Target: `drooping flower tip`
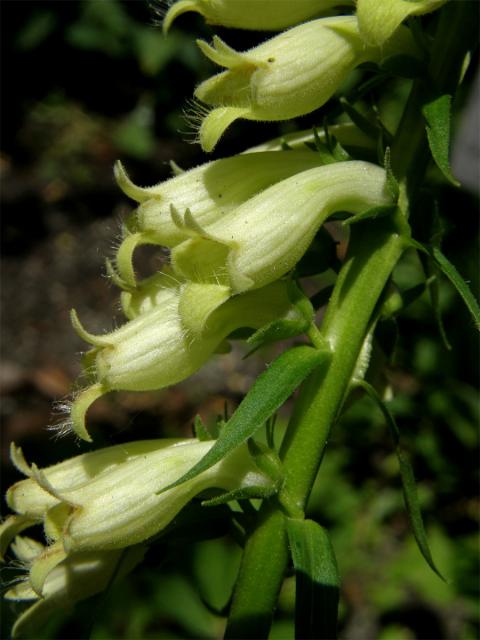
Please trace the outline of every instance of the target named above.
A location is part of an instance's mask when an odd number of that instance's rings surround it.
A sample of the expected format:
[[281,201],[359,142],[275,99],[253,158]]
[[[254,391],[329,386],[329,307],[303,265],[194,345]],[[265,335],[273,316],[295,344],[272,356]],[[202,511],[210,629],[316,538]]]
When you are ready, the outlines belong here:
[[323,14],[336,6],[351,4],[353,0],[280,0],[208,0],[180,0],[172,5],[165,15],[163,27],[166,34],[175,19],[184,13],[191,11],[201,14],[209,24],[241,29],[265,31],[275,31],[283,29]]

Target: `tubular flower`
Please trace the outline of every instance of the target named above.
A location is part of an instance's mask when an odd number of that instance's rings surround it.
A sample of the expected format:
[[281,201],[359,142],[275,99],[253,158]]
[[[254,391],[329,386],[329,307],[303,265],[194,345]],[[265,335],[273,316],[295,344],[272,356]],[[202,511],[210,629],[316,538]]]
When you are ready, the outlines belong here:
[[[106,589],[112,582],[123,577],[129,572],[143,559],[145,548],[140,545],[126,550],[100,551],[77,553],[71,554],[56,566],[46,577],[41,596],[33,590],[28,576],[8,590],[5,595],[6,600],[18,602],[33,602],[17,619],[12,630],[12,637],[33,636],[45,623],[53,612],[60,610],[68,612],[76,602],[90,597]],[[11,547],[16,558],[27,570],[45,550],[42,544],[30,538],[18,536]]]
[[342,16],[315,20],[288,30],[246,52],[236,52],[215,35],[212,46],[202,41],[197,42],[204,54],[214,62],[227,70],[201,83],[194,92],[197,99],[215,108],[206,115],[200,127],[199,138],[204,150],[211,151],[227,127],[238,118],[263,121],[284,120],[307,114],[323,105],[334,93],[347,76],[356,66],[367,61],[378,62],[392,54],[411,52],[414,46],[410,33],[406,28],[399,29],[383,49],[366,45],[359,32],[356,16]]
[[181,0],[172,5],[166,13],[163,24],[164,32],[168,31],[172,23],[179,15],[191,11],[201,14],[209,24],[242,29],[271,31],[280,30],[299,23],[321,14],[336,6],[349,4],[351,0],[233,0]]
[[172,266],[182,277],[207,282],[218,281],[228,287],[233,294],[264,286],[282,276],[294,267],[308,247],[318,229],[328,216],[336,211],[361,212],[373,207],[392,204],[392,199],[386,183],[386,172],[378,166],[362,161],[350,161],[331,164],[303,172],[274,185],[210,226],[208,232],[178,245],[172,252]]
[[84,330],[73,311],[72,318],[74,326],[81,337],[95,347],[86,356],[87,370],[95,383],[78,394],[72,405],[71,418],[74,432],[83,439],[91,440],[84,423],[87,409],[98,397],[112,390],[144,391],[161,389],[183,380],[199,369],[221,345],[228,334],[241,327],[259,328],[279,317],[294,317],[301,314],[289,302],[287,282],[279,281],[259,291],[229,299],[231,293],[228,287],[215,283],[199,283],[189,282],[176,287],[164,287],[161,273],[149,280],[138,292],[128,293],[124,299],[124,307],[133,320],[108,334],[95,337]]
[[434,11],[444,4],[448,0],[389,0],[386,2],[380,2],[377,0],[357,0],[357,15],[360,32],[366,43],[371,46],[382,46],[392,35],[403,21],[410,16],[417,16]]
[[119,162],[115,166],[116,181],[124,193],[139,203],[133,225],[133,232],[129,233],[123,241],[117,254],[117,268],[120,276],[127,286],[135,286],[135,276],[132,263],[133,252],[139,244],[154,244],[173,247],[189,237],[189,231],[175,223],[176,212],[183,212],[188,208],[201,226],[206,227],[265,188],[296,173],[320,165],[319,155],[309,150],[295,151],[265,152],[261,157],[257,154],[245,154],[204,164],[151,187],[142,188],[134,185]]
[[257,487],[269,487],[273,482],[257,468],[246,444],[238,448],[215,465],[195,478],[169,490],[158,492],[184,474],[210,450],[215,441],[200,441],[196,439],[162,439],[133,442],[114,446],[81,455],[41,470],[34,465],[28,466],[20,450],[12,446],[14,462],[30,477],[13,485],[7,492],[7,503],[12,510],[23,516],[42,519],[47,539],[52,543],[35,557],[29,567],[29,583],[35,594],[44,595],[48,577],[60,563],[78,553],[120,549],[143,542],[162,531],[192,498],[206,489],[219,489],[227,491]]

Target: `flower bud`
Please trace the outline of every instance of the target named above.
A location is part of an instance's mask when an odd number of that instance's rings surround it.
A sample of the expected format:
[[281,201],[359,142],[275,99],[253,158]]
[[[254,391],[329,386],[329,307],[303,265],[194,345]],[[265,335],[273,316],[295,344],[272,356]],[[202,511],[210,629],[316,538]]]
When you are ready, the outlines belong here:
[[164,32],[168,31],[172,23],[179,15],[191,11],[201,14],[209,24],[241,29],[273,31],[282,29],[299,23],[321,14],[336,6],[349,4],[351,0],[230,0],[180,0],[172,5],[165,15],[163,26]]
[[261,157],[257,154],[244,154],[207,163],[151,187],[144,188],[133,185],[120,162],[115,165],[115,175],[119,186],[127,195],[139,203],[134,224],[134,231],[125,238],[117,254],[117,266],[120,276],[127,285],[135,286],[135,277],[132,262],[133,251],[139,244],[158,244],[172,248],[190,236],[189,231],[175,223],[175,214],[189,209],[199,224],[204,228],[267,187],[298,172],[320,165],[319,155],[308,150],[296,151],[265,152]]
[[198,236],[179,245],[172,251],[172,266],[181,276],[194,281],[213,282],[217,281],[226,286],[234,293],[238,293],[264,286],[282,276],[292,269],[305,252],[318,229],[328,216],[336,211],[361,212],[376,206],[392,204],[392,197],[387,186],[385,170],[375,165],[361,161],[350,161],[331,164],[303,172],[274,185],[256,196],[209,227],[208,237]]
[[87,356],[90,376],[95,382],[76,397],[72,405],[71,416],[74,431],[82,438],[91,440],[85,428],[85,414],[91,404],[99,397],[112,390],[146,391],[160,389],[174,384],[186,378],[199,369],[212,355],[230,333],[241,327],[258,328],[271,321],[296,312],[289,300],[286,282],[277,282],[260,291],[232,298],[230,289],[214,279],[212,283],[201,283],[189,282],[178,287],[157,289],[130,295],[128,311],[147,309],[135,315],[136,311],[132,312],[133,319],[109,334],[98,336],[91,335],[81,326],[75,313],[72,314],[73,324],[80,336],[95,347]]
[[323,105],[334,93],[347,76],[356,66],[367,61],[378,62],[392,54],[410,52],[415,48],[408,29],[399,30],[383,49],[367,46],[359,33],[356,16],[342,16],[315,20],[293,28],[244,53],[236,52],[215,35],[212,46],[202,41],[197,42],[203,53],[215,63],[229,69],[199,84],[195,92],[195,97],[214,108],[203,120],[199,133],[200,141],[204,150],[211,151],[226,128],[237,118],[262,121],[283,120],[307,114]]
[[215,441],[200,441],[196,439],[162,439],[127,443],[80,455],[64,462],[41,470],[32,465],[32,476],[13,485],[7,493],[7,500],[11,509],[27,517],[41,511],[47,537],[54,543],[37,557],[31,569],[30,578],[36,592],[43,592],[43,586],[50,571],[73,552],[118,549],[145,541],[166,527],[184,506],[195,496],[210,487],[231,491],[243,488],[268,486],[272,483],[256,466],[244,444],[205,472],[177,487],[158,493],[163,488],[171,484],[185,473],[209,451]]
[[367,45],[372,46],[381,46],[388,40],[403,21],[410,16],[416,16],[431,12],[437,9],[447,1],[445,0],[390,0],[386,1],[370,0],[357,0],[357,15],[360,33]]

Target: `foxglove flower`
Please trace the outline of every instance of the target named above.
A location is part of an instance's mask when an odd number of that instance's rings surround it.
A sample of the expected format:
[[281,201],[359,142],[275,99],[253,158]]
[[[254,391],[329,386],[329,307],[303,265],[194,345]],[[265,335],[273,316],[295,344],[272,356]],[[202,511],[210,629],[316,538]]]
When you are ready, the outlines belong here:
[[[33,590],[28,576],[10,588],[5,595],[5,599],[14,602],[30,602],[30,606],[17,618],[12,630],[12,637],[33,637],[55,611],[69,612],[77,602],[97,594],[106,589],[112,582],[122,578],[128,573],[143,559],[145,548],[139,545],[126,550],[100,551],[77,553],[71,554],[56,566],[52,570],[46,577],[41,596]],[[42,544],[30,538],[18,536],[12,545],[12,550],[16,558],[27,570],[45,550]]]
[[213,445],[215,441],[200,441],[196,439],[163,439],[127,443],[87,453],[41,470],[34,465],[28,466],[20,450],[12,446],[12,459],[29,477],[13,485],[7,492],[7,504],[19,515],[43,522],[46,536],[51,544],[34,557],[29,567],[29,585],[37,595],[43,595],[51,572],[66,559],[73,558],[72,554],[120,549],[144,542],[165,528],[185,505],[195,496],[206,489],[219,489],[229,491],[254,487],[269,487],[273,482],[257,468],[245,444],[238,448],[211,468],[179,486],[159,493],[161,489],[173,483],[203,457]]
[[271,185],[298,172],[320,165],[319,154],[306,150],[291,152],[265,152],[261,157],[256,154],[244,154],[207,163],[173,177],[154,186],[144,188],[134,185],[119,161],[115,166],[115,174],[118,184],[124,193],[139,203],[134,220],[129,226],[130,230],[118,250],[116,262],[120,277],[127,286],[135,286],[135,276],[132,263],[133,252],[139,244],[154,244],[173,247],[189,237],[188,231],[176,225],[172,218],[172,212],[190,210],[199,224],[206,228],[212,223],[256,194]]
[[246,52],[236,52],[215,35],[212,46],[202,41],[197,41],[203,53],[214,62],[228,70],[200,83],[195,92],[196,99],[214,107],[205,117],[200,127],[199,138],[204,150],[211,151],[226,128],[237,118],[264,121],[285,120],[306,114],[320,107],[331,97],[353,69],[360,64],[368,61],[377,62],[395,53],[406,53],[414,51],[414,45],[409,31],[405,28],[399,29],[383,48],[368,46],[360,35],[356,16],[343,16],[314,20],[288,30]]
[[434,11],[444,4],[448,0],[390,0],[386,1],[370,0],[357,0],[357,15],[360,33],[367,45],[372,46],[381,46],[389,40],[403,21],[410,16],[417,16]]
[[208,232],[186,241],[172,250],[172,267],[183,277],[193,281],[219,283],[229,288],[232,293],[238,293],[264,286],[279,278],[292,269],[307,249],[320,225],[335,211],[361,212],[373,207],[392,204],[392,198],[386,182],[386,172],[378,166],[363,161],[350,161],[331,164],[303,172],[274,185],[251,199],[209,227]]
[[191,11],[201,14],[209,24],[242,29],[274,31],[286,28],[317,16],[338,5],[350,4],[350,0],[233,0],[180,0],[172,5],[165,16],[163,26],[166,33],[172,23],[179,15]]
[[294,318],[301,313],[290,304],[286,281],[277,282],[259,291],[231,298],[230,288],[216,281],[204,283],[188,282],[179,286],[164,286],[161,274],[152,278],[137,292],[127,294],[129,300],[124,300],[124,308],[132,320],[108,334],[97,336],[88,333],[81,325],[75,313],[72,314],[73,324],[80,336],[95,347],[86,356],[86,368],[94,384],[79,393],[71,407],[72,428],[80,438],[91,440],[84,423],[87,409],[97,398],[112,390],[146,391],[162,389],[186,378],[199,369],[221,345],[227,336],[240,327],[258,328],[280,317]]

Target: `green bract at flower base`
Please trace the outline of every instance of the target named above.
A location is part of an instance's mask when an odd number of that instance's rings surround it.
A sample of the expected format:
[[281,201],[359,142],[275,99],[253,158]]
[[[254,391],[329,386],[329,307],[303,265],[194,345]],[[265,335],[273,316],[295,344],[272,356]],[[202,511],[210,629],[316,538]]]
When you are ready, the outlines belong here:
[[[47,576],[43,588],[42,596],[38,595],[33,589],[28,578],[9,589],[4,596],[8,600],[18,602],[34,601],[17,619],[12,630],[12,637],[33,637],[48,620],[51,615],[59,610],[65,613],[69,612],[75,603],[99,593],[109,587],[112,582],[125,576],[143,559],[146,547],[139,545],[126,550],[98,551],[72,554],[55,567]],[[18,536],[12,545],[12,549],[18,561],[28,568],[44,550],[43,544],[29,538]]]
[[144,391],[161,389],[183,380],[199,369],[221,345],[226,337],[235,330],[242,327],[257,329],[274,320],[284,317],[290,319],[300,318],[300,313],[289,301],[287,281],[276,282],[260,291],[230,298],[231,292],[228,287],[217,283],[200,283],[190,282],[177,287],[167,288],[162,285],[162,276],[152,278],[139,292],[130,294],[129,301],[123,304],[134,319],[108,334],[96,337],[84,330],[74,312],[72,316],[73,324],[80,336],[95,347],[86,357],[87,370],[94,384],[79,393],[72,404],[71,415],[72,427],[77,435],[86,440],[91,440],[85,426],[85,415],[88,408],[98,397],[114,390]]
[[188,208],[201,226],[206,227],[259,192],[277,182],[297,173],[322,164],[318,154],[305,149],[301,151],[265,152],[261,157],[257,154],[245,154],[204,164],[151,187],[138,187],[132,183],[120,162],[115,165],[116,181],[124,193],[139,203],[135,214],[134,231],[125,238],[118,250],[116,264],[120,276],[127,286],[135,286],[135,276],[132,261],[133,252],[140,244],[157,244],[172,248],[192,235],[190,232],[174,223],[175,212],[184,213]]
[[[7,491],[7,503],[12,510],[25,517],[41,517],[47,539],[53,542],[30,562],[29,583],[35,594],[43,595],[48,577],[56,567],[73,553],[119,549],[144,542],[165,528],[185,505],[201,491],[217,488],[228,491],[253,487],[270,487],[272,483],[256,466],[245,445],[238,448],[204,473],[178,487],[159,493],[162,488],[171,484],[201,459],[213,447],[214,441],[200,441],[196,439],[163,439],[127,443],[81,455],[41,470],[34,465],[29,468],[29,478],[16,483]],[[21,460],[20,469],[25,470],[26,464],[20,451],[13,446],[13,461]]]
[[191,11],[201,14],[209,24],[242,29],[272,31],[283,29],[317,16],[336,6],[349,4],[352,0],[193,0],[180,0],[171,6],[164,18],[163,27],[165,34],[179,15]]
[[[310,145],[315,144],[315,135],[312,129],[307,129],[288,133],[247,149],[243,154],[256,152],[279,151],[285,148],[285,144],[290,149],[295,150],[305,148],[305,145]],[[370,137],[360,130],[357,126],[350,122],[328,125],[329,135],[333,136],[341,145],[345,147],[361,149],[376,150],[376,143],[375,139]],[[317,131],[317,135],[321,142],[325,144],[327,139],[324,129],[322,128]]]
[[209,227],[208,237],[198,236],[179,245],[172,250],[172,266],[181,276],[193,281],[218,282],[230,288],[233,294],[264,286],[282,276],[292,269],[305,252],[321,224],[335,211],[358,213],[376,206],[392,204],[392,197],[387,187],[385,170],[375,165],[360,161],[349,161],[331,164],[303,172],[274,185]]
[[389,39],[403,21],[410,16],[416,16],[431,12],[437,9],[444,4],[448,0],[357,0],[357,16],[361,35],[369,46],[381,46]]
[[360,64],[368,61],[377,62],[396,53],[411,53],[415,48],[410,32],[405,28],[398,30],[383,49],[366,46],[359,32],[357,20],[354,15],[315,20],[293,28],[246,52],[236,52],[215,35],[212,46],[202,41],[197,42],[203,53],[215,63],[229,69],[199,84],[195,92],[196,98],[215,108],[207,114],[200,127],[199,133],[200,141],[204,150],[211,151],[227,127],[238,118],[261,121],[284,120],[307,114],[323,105],[335,92],[351,71]]

